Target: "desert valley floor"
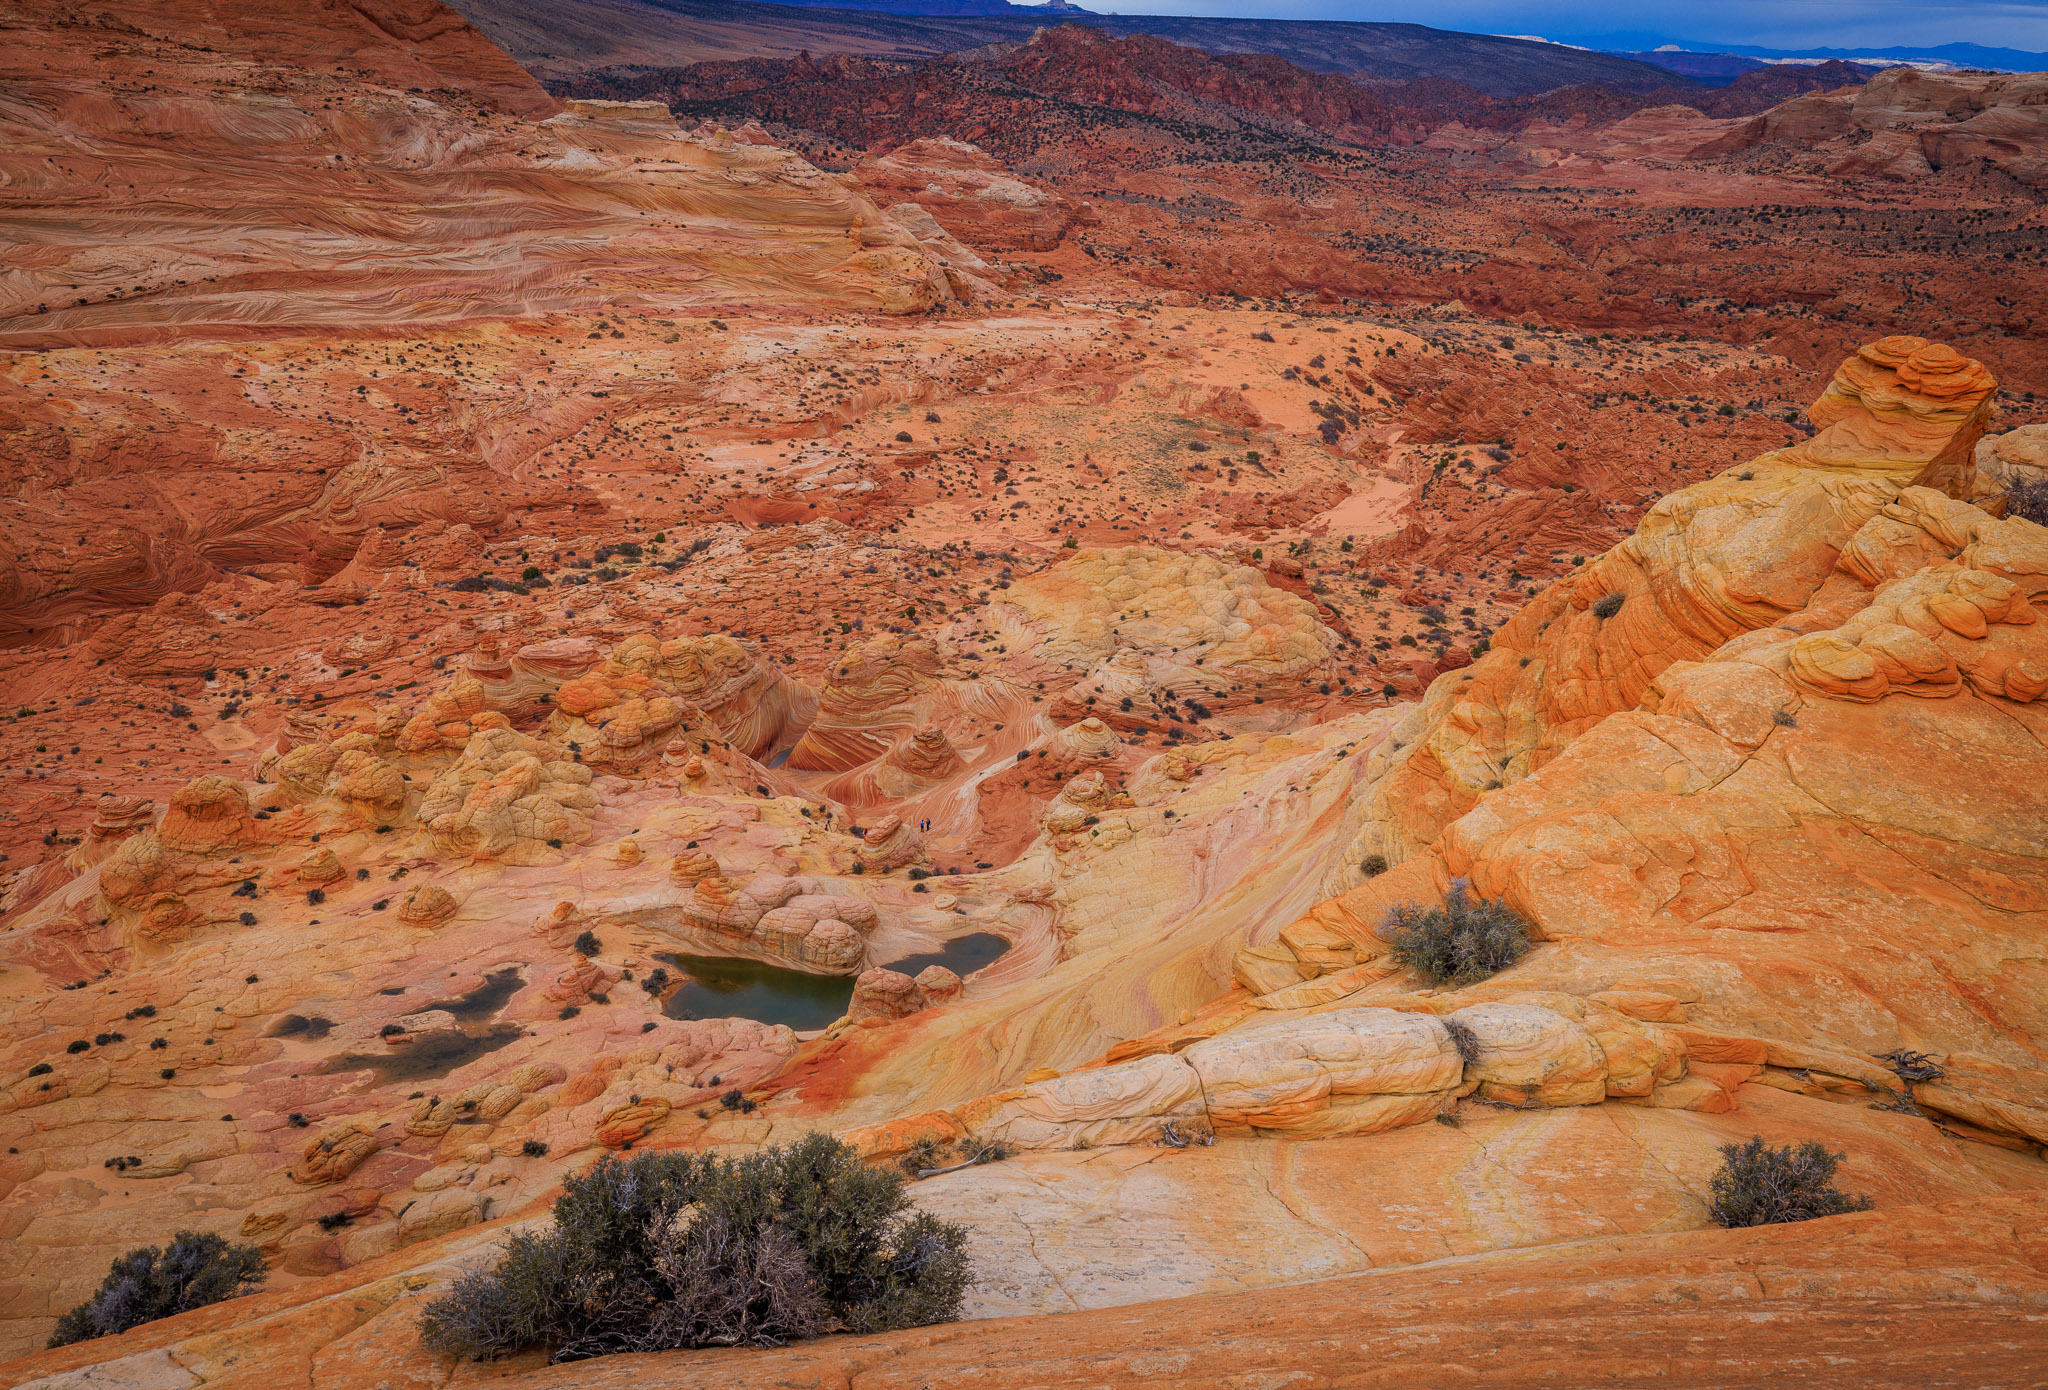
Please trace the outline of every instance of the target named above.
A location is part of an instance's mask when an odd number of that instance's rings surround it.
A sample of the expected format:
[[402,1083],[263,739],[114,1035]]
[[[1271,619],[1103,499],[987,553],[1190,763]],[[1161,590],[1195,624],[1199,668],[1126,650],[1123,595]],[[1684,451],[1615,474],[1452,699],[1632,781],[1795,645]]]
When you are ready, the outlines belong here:
[[[781,1385],[2040,1384],[2048,1341],[2048,75],[1785,69],[1723,87],[1508,40],[1378,73],[1372,56],[1190,47],[1134,27],[897,20],[746,5],[389,0],[19,0],[0,21],[0,1357],[5,1384],[49,1387]],[[473,1364],[421,1349],[418,1311],[604,1155],[774,1146],[830,1131],[875,1165],[1002,1142],[1010,1156],[913,1182],[917,1207],[967,1227],[977,1278],[958,1323],[778,1348]],[[270,1269],[263,1291],[59,1350],[43,1344],[122,1252],[191,1229],[256,1244]],[[1706,1216],[1721,1145],[1823,1142],[1873,1210],[1727,1231]],[[1387,912],[1463,885],[1527,919],[1534,948],[1491,979],[1436,987],[1394,958]]]

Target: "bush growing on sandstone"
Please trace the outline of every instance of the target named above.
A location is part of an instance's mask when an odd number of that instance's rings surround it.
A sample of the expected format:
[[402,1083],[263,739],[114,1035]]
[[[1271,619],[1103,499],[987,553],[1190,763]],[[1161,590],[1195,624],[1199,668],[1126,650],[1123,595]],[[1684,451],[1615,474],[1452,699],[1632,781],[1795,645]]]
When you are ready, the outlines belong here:
[[1481,1047],[1478,1038],[1470,1026],[1454,1018],[1444,1018],[1442,1022],[1462,1062],[1468,1066],[1480,1061]]
[[2007,515],[2026,519],[2048,527],[2048,480],[2015,477],[2008,480],[2004,488]]
[[1759,1134],[1746,1143],[1720,1146],[1725,1163],[1710,1179],[1709,1218],[1725,1227],[1744,1227],[1799,1221],[1869,1209],[1874,1205],[1867,1196],[1844,1194],[1833,1185],[1837,1166],[1846,1155],[1831,1153],[1819,1142],[1809,1140],[1798,1147],[1769,1148]]
[[95,1296],[62,1315],[46,1345],[53,1348],[120,1333],[148,1322],[236,1297],[261,1283],[266,1278],[262,1254],[254,1245],[234,1245],[215,1233],[178,1232],[168,1247],[139,1247],[116,1259]]
[[887,1331],[954,1319],[971,1280],[964,1228],[912,1210],[901,1172],[863,1167],[849,1146],[817,1133],[737,1159],[681,1152],[646,1152],[625,1161],[607,1157],[581,1176],[568,1178],[553,1211],[552,1230],[514,1234],[496,1265],[465,1274],[421,1316],[422,1341],[430,1350],[483,1360],[544,1346],[556,1363],[614,1353],[722,1346],[772,1346],[833,1331]]
[[1518,962],[1532,946],[1528,923],[1502,900],[1473,899],[1465,879],[1456,879],[1440,908],[1408,903],[1389,908],[1380,931],[1396,960],[1420,973],[1433,984],[1463,986],[1485,979]]

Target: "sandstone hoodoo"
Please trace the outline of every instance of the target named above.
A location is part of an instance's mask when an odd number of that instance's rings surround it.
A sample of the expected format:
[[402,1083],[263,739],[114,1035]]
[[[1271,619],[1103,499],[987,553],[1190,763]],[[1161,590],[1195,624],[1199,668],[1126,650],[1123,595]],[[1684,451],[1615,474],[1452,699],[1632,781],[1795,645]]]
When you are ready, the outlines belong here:
[[1292,23],[896,14],[729,5],[326,5],[17,5],[0,50],[0,531],[0,1349],[11,1383],[61,1386],[285,1377],[326,1389],[485,1375],[516,1384],[1314,1382],[1358,1374],[1344,1332],[1373,1308],[1367,1360],[1419,1385],[1593,1364],[1621,1383],[1775,1384],[1829,1370],[1858,1384],[2032,1383],[2048,1259],[2029,1237],[2048,1202],[2048,421],[2038,76],[1831,64],[1744,67],[1733,55],[1613,55],[1441,31]]

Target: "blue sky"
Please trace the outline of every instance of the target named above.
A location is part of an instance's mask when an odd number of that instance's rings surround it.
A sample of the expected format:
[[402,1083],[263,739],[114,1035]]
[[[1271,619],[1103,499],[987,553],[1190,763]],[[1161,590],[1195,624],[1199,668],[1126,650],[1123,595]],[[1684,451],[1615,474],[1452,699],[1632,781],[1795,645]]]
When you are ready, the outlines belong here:
[[1473,32],[1527,34],[1601,47],[1628,47],[1668,40],[1694,40],[1784,48],[1930,45],[1957,42],[2048,52],[2048,0],[1717,0],[1711,4],[1662,0],[1326,0],[1074,0],[1102,13],[1254,16],[1414,22]]

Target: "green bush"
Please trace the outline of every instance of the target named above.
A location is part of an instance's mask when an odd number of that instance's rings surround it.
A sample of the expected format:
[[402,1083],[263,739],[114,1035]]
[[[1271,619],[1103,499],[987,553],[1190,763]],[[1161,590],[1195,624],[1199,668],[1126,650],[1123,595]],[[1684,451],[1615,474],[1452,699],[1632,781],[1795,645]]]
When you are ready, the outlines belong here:
[[1846,1155],[1831,1153],[1818,1141],[1808,1141],[1798,1147],[1768,1148],[1759,1134],[1746,1143],[1720,1146],[1725,1163],[1710,1179],[1709,1218],[1725,1227],[1745,1227],[1800,1221],[1870,1209],[1873,1204],[1867,1196],[1843,1194],[1833,1185],[1837,1166]]
[[178,1231],[168,1248],[140,1247],[116,1259],[95,1296],[62,1315],[46,1345],[53,1348],[123,1332],[142,1324],[236,1297],[263,1282],[266,1276],[261,1252],[253,1245],[232,1245],[220,1235]]
[[1502,900],[1473,899],[1464,879],[1456,879],[1440,908],[1411,903],[1389,908],[1379,931],[1397,961],[1419,972],[1433,984],[1463,986],[1489,977],[1519,961],[1532,946],[1528,923]]
[[449,1293],[429,1304],[421,1320],[422,1341],[431,1350],[483,1360],[544,1346],[555,1363],[607,1354],[717,1346],[772,1346],[833,1331],[876,1332],[952,1320],[972,1282],[963,1227],[912,1211],[901,1172],[863,1167],[849,1146],[815,1132],[789,1144],[735,1159],[681,1152],[645,1152],[625,1162],[608,1156],[580,1177],[570,1177],[554,1207],[552,1230],[513,1235],[497,1265],[460,1275]]

